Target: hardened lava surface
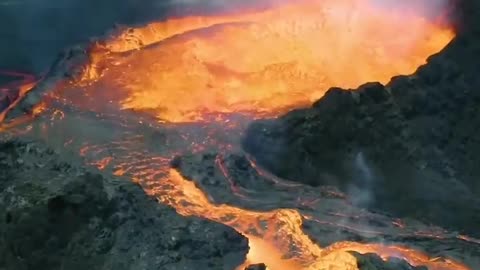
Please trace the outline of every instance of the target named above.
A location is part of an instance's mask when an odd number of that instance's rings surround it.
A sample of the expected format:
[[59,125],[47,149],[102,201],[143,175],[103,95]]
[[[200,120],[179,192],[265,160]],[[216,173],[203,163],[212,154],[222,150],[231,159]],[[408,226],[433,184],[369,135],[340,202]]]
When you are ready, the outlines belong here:
[[248,249],[248,243],[246,239],[229,227],[194,217],[181,217],[172,209],[147,196],[139,186],[127,181],[120,181],[108,175],[104,176],[83,166],[77,157],[56,151],[38,142],[5,139],[0,144],[0,235],[0,269],[38,269],[42,270],[63,269],[93,269],[98,270],[117,269],[121,270],[134,269],[231,269],[243,262]]

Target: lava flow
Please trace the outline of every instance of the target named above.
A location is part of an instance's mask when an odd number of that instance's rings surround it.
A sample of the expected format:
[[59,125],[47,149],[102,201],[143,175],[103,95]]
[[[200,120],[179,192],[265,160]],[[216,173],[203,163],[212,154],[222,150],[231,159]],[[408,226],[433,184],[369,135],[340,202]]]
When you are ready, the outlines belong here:
[[12,71],[4,71],[0,70],[0,77],[3,76],[8,77],[14,80],[4,85],[0,85],[0,124],[5,119],[6,113],[18,103],[35,85],[39,80],[39,79],[32,75],[24,73]]
[[337,269],[346,270],[358,270],[355,258],[346,251],[354,251],[362,254],[369,253],[375,253],[385,259],[395,257],[407,260],[412,266],[426,266],[430,270],[470,270],[466,265],[449,260],[434,260],[424,253],[398,246],[387,246],[380,244],[363,244],[352,242],[339,242],[324,249],[315,244],[307,235],[302,232],[302,216],[295,210],[285,209],[262,213],[244,210],[226,205],[213,205],[201,190],[196,187],[194,183],[185,179],[176,170],[170,170],[168,177],[159,181],[165,181],[159,188],[146,189],[153,196],[158,196],[162,202],[174,207],[179,214],[205,217],[211,220],[225,224],[234,228],[248,238],[251,249],[247,257],[247,262],[238,268],[239,270],[251,263],[265,263],[270,269],[301,270]]
[[107,88],[115,93],[106,94],[111,99],[119,99],[122,108],[138,111],[152,111],[159,119],[169,122],[201,121],[206,113],[223,113],[240,112],[253,114],[257,117],[277,115],[290,109],[306,106],[323,96],[326,90],[332,86],[352,88],[369,81],[388,82],[392,76],[412,73],[419,66],[425,63],[428,56],[438,52],[452,40],[454,33],[441,17],[436,22],[426,19],[426,15],[404,7],[397,10],[381,5],[375,5],[373,0],[301,0],[297,1],[280,1],[266,9],[238,11],[233,14],[176,18],[134,29],[128,29],[96,45],[91,56],[91,64],[83,77],[83,83],[98,91]]
[[[294,209],[255,212],[228,205],[213,203],[208,194],[170,167],[173,157],[180,154],[211,150],[219,152],[234,149],[245,123],[232,117],[231,113],[240,114],[250,120],[260,117],[275,116],[290,109],[305,106],[322,96],[329,86],[352,88],[368,81],[387,82],[393,75],[413,73],[431,55],[438,52],[452,40],[454,33],[442,19],[434,20],[421,13],[404,7],[399,10],[375,5],[373,0],[300,0],[275,2],[264,9],[248,9],[229,14],[175,18],[134,29],[125,30],[91,47],[88,64],[79,68],[79,76],[54,91],[52,100],[36,121],[42,124],[42,132],[48,127],[48,139],[63,139],[62,147],[77,151],[91,164],[116,176],[128,177],[142,185],[147,193],[176,209],[179,214],[197,216],[228,225],[249,238],[250,250],[246,263],[266,263],[270,270],[329,269],[356,270],[356,258],[345,251],[374,252],[384,258],[399,257],[415,265],[425,265],[431,270],[469,270],[458,262],[432,260],[425,254],[402,247],[342,242],[323,249],[315,243],[302,231],[302,214]],[[94,129],[95,125],[108,124],[106,114],[118,131],[105,127]],[[200,125],[188,131],[185,121]],[[153,123],[139,116],[156,116]],[[155,139],[146,139],[146,131]],[[268,172],[259,171],[261,175],[270,176]],[[271,177],[275,185],[281,180]],[[82,130],[81,125],[88,127],[88,131]]]

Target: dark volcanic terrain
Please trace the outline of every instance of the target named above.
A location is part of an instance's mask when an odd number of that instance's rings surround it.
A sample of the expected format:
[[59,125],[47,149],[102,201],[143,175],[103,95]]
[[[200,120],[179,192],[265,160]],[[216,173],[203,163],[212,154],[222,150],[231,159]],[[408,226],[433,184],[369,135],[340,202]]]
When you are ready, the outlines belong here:
[[[472,270],[480,269],[480,166],[480,137],[475,135],[480,126],[480,78],[477,73],[480,51],[480,3],[473,1],[458,2],[457,37],[441,52],[433,57],[413,75],[395,77],[389,84],[367,83],[355,91],[333,88],[309,108],[292,111],[278,118],[254,121],[244,135],[244,118],[232,116],[234,124],[228,127],[222,120],[189,124],[163,124],[147,113],[111,109],[90,93],[95,106],[84,108],[65,98],[54,99],[44,112],[29,118],[32,109],[50,92],[58,89],[76,93],[81,87],[72,82],[88,66],[90,46],[78,46],[62,54],[46,76],[7,117],[6,125],[0,125],[0,270],[61,270],[218,269],[233,270],[244,261],[249,248],[247,238],[235,231],[251,222],[252,235],[277,238],[279,246],[287,244],[285,256],[299,256],[298,251],[310,251],[301,244],[312,243],[326,254],[340,243],[379,245],[381,251],[393,246],[424,252],[429,255],[408,257],[439,267],[429,269],[456,270],[467,268],[445,268],[450,259],[464,263]],[[165,7],[160,4],[135,5],[133,1],[121,1],[117,12],[101,18],[102,23],[83,22],[93,5],[102,14],[112,3],[97,5],[90,1],[76,5],[67,1],[62,8],[79,11],[70,19],[54,17],[44,25],[53,37],[66,31],[65,40],[44,40],[46,56],[29,50],[36,39],[17,40],[6,48],[22,43],[10,56],[6,49],[0,55],[7,65],[11,63],[35,71],[43,67],[57,48],[85,42],[87,38],[102,32],[114,21],[137,23],[140,18],[149,20]],[[378,255],[353,253],[361,270],[427,270],[421,263],[415,268],[402,259],[383,260]],[[8,21],[22,10],[16,6],[0,9],[0,20]],[[0,89],[0,112],[14,100]],[[170,181],[172,170],[178,173],[186,183]],[[70,27],[86,27],[84,32],[74,34]],[[264,264],[254,264],[246,269],[266,269]],[[59,20],[71,23],[50,29]],[[32,3],[25,16],[35,13]],[[25,32],[4,29],[8,34]],[[49,9],[41,18],[55,12]],[[389,252],[400,258],[409,256]],[[19,124],[7,129],[8,123]],[[22,117],[29,121],[16,123]],[[32,59],[26,52],[36,54]]]
[[139,186],[125,180],[108,178],[67,162],[68,157],[59,155],[41,144],[29,142],[7,141],[0,144],[0,269],[11,270],[43,269],[47,270],[60,269],[78,270],[89,269],[126,269],[231,269],[243,262],[248,249],[248,241],[231,228],[194,217],[181,217],[171,208],[158,203],[154,198],[146,196]]

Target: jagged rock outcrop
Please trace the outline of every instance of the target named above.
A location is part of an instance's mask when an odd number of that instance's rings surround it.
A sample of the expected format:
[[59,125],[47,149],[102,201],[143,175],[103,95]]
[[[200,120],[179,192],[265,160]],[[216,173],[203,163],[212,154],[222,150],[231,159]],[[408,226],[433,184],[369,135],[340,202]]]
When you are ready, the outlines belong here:
[[352,253],[357,259],[357,265],[360,270],[428,270],[425,266],[414,267],[406,262],[402,260],[393,258],[385,261],[376,254],[365,254],[363,255],[358,253],[352,252]]
[[251,265],[244,269],[247,270],[265,270],[267,269],[265,264],[261,263],[263,264],[257,264]]

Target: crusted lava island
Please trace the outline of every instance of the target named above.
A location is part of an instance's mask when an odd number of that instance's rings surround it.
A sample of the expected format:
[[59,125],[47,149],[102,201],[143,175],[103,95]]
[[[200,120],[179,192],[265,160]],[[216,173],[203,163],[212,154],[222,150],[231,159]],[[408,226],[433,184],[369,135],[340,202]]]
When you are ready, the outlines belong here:
[[[84,22],[71,48],[64,50],[46,72],[32,74],[0,69],[0,270],[108,270],[169,269],[252,270],[480,270],[480,138],[475,134],[480,125],[480,78],[477,74],[480,48],[480,2],[472,0],[388,0],[208,1],[201,4],[170,1],[157,5],[150,1],[140,4],[110,3],[129,14],[127,22],[100,35],[92,30],[92,21]],[[74,16],[86,21],[96,7],[100,13],[110,10],[102,5],[94,7],[85,2]],[[29,3],[0,2],[3,12]],[[114,16],[104,16],[101,22],[118,19]]]

